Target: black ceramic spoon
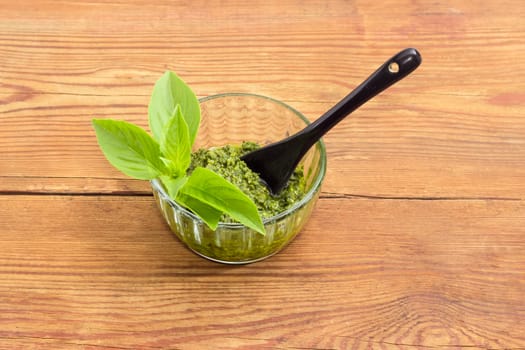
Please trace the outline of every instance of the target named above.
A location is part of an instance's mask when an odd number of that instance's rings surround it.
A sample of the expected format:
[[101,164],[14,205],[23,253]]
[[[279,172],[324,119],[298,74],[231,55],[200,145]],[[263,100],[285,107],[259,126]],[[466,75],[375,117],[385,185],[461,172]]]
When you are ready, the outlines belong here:
[[371,76],[318,119],[299,132],[283,140],[271,144],[249,153],[241,157],[250,169],[257,173],[273,194],[277,194],[284,188],[299,162],[306,152],[328,131],[344,118],[360,106],[390,86],[408,75],[421,64],[421,56],[415,48],[407,48],[391,58],[375,71]]

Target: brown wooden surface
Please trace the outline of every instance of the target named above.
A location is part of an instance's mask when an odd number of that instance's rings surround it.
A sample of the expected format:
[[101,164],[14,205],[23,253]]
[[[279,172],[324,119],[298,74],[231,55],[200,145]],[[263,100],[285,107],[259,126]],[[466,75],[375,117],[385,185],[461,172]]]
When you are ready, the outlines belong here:
[[[368,348],[485,349],[525,349],[525,53],[525,3],[521,1],[174,1],[0,1],[0,349],[364,349]],[[344,96],[390,56],[409,45],[420,49],[424,63],[415,73],[361,108],[325,137],[329,161],[322,195],[307,227],[285,251],[263,262],[234,268],[209,262],[189,252],[172,236],[156,208],[147,183],[126,178],[111,167],[99,151],[90,123],[92,117],[119,117],[146,126],[147,103],[154,82],[167,68],[178,72],[200,96],[235,91],[259,93],[285,101],[313,119]]]

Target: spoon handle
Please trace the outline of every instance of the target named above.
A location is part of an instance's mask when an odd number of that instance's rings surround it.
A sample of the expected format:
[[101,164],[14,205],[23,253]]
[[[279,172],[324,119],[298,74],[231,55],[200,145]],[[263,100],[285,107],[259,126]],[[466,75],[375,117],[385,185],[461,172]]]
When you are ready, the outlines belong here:
[[313,144],[340,121],[349,114],[366,102],[390,86],[408,75],[420,65],[421,61],[421,57],[418,51],[413,48],[408,48],[403,50],[388,60],[355,89],[319,118],[308,126],[302,132],[306,138],[312,141],[310,145],[305,145],[306,149],[310,148]]

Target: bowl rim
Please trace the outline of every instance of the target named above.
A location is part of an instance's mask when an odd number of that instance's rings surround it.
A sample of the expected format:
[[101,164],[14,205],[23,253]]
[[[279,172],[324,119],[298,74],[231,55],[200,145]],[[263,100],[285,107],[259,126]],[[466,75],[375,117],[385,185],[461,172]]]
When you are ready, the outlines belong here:
[[[321,185],[326,173],[327,162],[326,149],[322,138],[314,145],[320,150],[320,167],[318,176],[315,178],[310,190],[301,199],[285,210],[273,216],[262,219],[264,225],[274,222],[282,218],[287,216],[300,208],[309,202],[320,189]],[[303,121],[307,126],[311,122],[300,112],[296,109],[281,101],[267,96],[251,93],[231,92],[229,93],[221,93],[199,98],[199,105],[204,102],[214,99],[233,96],[237,96],[252,97],[264,99],[280,105],[288,109]],[[203,222],[201,218],[172,199],[165,191],[160,179],[154,179],[150,181],[151,185],[171,206],[176,208],[196,220]],[[240,223],[219,222],[217,228],[222,227],[233,229],[247,227]]]

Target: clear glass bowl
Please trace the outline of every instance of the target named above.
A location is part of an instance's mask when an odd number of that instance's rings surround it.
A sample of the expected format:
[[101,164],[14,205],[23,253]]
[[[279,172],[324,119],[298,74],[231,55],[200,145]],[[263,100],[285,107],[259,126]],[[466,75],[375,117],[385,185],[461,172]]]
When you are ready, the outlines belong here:
[[[271,256],[285,247],[299,232],[307,221],[318,198],[322,181],[326,170],[326,154],[324,144],[320,141],[310,149],[301,162],[304,168],[307,186],[307,192],[304,198],[288,209],[272,217],[263,220],[266,230],[266,235],[262,235],[240,224],[234,223],[220,223],[216,230],[212,230],[194,214],[170,199],[161,182],[157,179],[151,182],[154,196],[163,215],[174,234],[189,248],[196,253],[208,259],[218,262],[232,264],[241,264],[255,262]],[[282,139],[302,129],[308,124],[308,120],[300,113],[291,107],[279,101],[263,96],[251,94],[231,94],[213,95],[200,100],[201,112],[201,124],[193,149],[217,147],[229,144],[240,144],[244,141],[253,141],[262,145]]]

